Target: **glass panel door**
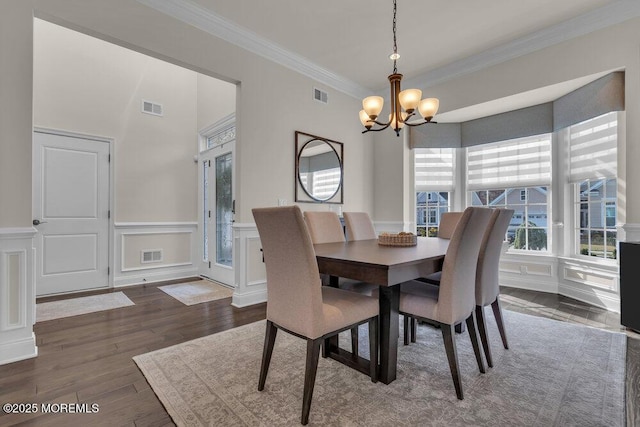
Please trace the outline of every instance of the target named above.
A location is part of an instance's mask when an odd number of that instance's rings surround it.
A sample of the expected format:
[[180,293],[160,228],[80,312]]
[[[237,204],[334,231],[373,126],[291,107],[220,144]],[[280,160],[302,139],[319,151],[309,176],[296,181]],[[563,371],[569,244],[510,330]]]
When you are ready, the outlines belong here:
[[232,154],[230,152],[215,158],[215,174],[216,196],[215,204],[216,220],[216,263],[230,267],[232,266],[232,238],[233,234],[232,229],[234,208],[233,204],[232,183]]

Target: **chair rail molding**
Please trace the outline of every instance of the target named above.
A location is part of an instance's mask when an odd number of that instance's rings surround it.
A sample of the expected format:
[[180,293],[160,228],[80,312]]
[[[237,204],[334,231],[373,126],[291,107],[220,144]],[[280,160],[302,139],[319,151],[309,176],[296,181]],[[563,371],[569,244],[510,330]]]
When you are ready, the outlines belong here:
[[0,365],[35,357],[38,353],[33,326],[35,322],[35,249],[33,240],[36,232],[34,227],[17,227],[15,228],[0,228]]

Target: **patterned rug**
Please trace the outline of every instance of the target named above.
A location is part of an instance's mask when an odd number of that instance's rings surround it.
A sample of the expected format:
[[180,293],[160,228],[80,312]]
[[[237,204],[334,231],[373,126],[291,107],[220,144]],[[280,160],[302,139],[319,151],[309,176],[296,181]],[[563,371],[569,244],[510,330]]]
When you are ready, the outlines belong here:
[[123,292],[116,292],[105,294],[82,297],[42,303],[36,304],[36,321],[39,322],[84,314],[135,305]]
[[[624,426],[624,397],[625,335],[507,311],[505,315],[511,350],[503,350],[491,313],[487,315],[495,366],[485,374],[479,374],[467,332],[457,336],[458,354],[465,398],[462,402],[456,398],[440,331],[423,324],[418,327],[418,342],[407,346],[399,345],[397,380],[389,385],[371,383],[368,377],[332,360],[320,358],[310,416],[309,425],[362,426],[389,426],[393,425],[432,426]],[[279,426],[298,426],[300,420],[306,346],[303,340],[279,331],[264,392],[257,392],[257,386],[265,329],[262,321],[138,356],[133,358],[178,426],[234,425]],[[341,334],[341,346],[348,348],[348,334]],[[362,339],[366,341],[366,328],[361,328]],[[364,354],[367,348],[363,341],[360,347]]]
[[211,281],[205,280],[164,286],[159,287],[159,289],[186,305],[193,305],[230,297],[233,295],[233,289]]

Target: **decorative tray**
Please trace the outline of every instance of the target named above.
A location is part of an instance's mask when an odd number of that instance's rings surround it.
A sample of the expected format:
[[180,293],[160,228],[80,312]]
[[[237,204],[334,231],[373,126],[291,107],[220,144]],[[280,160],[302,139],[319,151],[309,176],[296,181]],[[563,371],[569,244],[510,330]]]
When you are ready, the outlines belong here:
[[394,246],[398,247],[417,246],[417,236],[412,233],[408,232],[401,232],[396,234],[392,233],[381,233],[378,238],[378,244],[385,246]]

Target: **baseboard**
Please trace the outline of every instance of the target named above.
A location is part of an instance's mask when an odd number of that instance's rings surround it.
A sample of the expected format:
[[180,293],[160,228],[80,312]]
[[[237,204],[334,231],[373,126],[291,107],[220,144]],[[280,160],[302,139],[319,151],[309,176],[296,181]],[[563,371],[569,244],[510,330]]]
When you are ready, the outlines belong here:
[[620,311],[620,300],[618,296],[597,288],[581,286],[573,286],[566,283],[559,283],[558,294],[568,297],[614,312],[619,313]]
[[265,302],[267,301],[267,293],[266,286],[253,291],[238,293],[238,289],[235,290],[232,299],[231,305],[237,308],[241,308]]
[[168,271],[153,272],[145,271],[140,274],[129,274],[120,276],[114,279],[114,288],[117,288],[143,284],[163,281],[181,279],[190,277],[199,276],[199,270],[195,267],[191,267],[186,269],[172,269]]
[[7,364],[31,358],[37,357],[38,353],[38,348],[36,345],[35,336],[32,332],[31,337],[10,342],[0,343],[0,365]]

